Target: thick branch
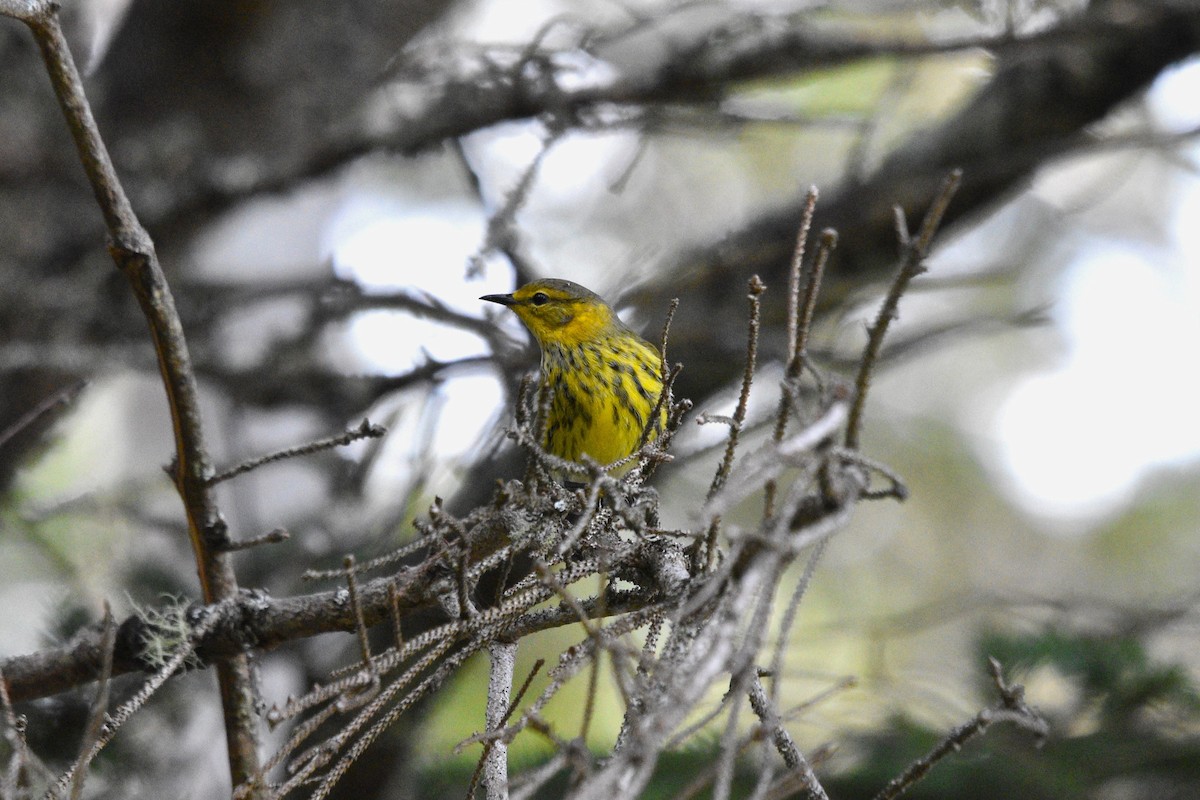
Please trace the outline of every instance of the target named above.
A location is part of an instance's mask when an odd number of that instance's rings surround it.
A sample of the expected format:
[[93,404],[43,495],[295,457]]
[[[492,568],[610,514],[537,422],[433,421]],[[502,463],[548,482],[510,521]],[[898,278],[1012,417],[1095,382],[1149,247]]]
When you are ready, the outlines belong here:
[[[216,662],[252,649],[267,650],[289,641],[335,631],[354,632],[356,620],[344,589],[279,599],[247,592],[220,611],[222,618],[196,647],[197,657],[204,663]],[[14,702],[26,701],[79,687],[97,678],[102,661],[102,628],[94,626],[83,629],[67,644],[4,660],[0,665]],[[388,587],[396,586],[396,605],[402,613],[434,605],[427,591],[429,569],[417,569],[368,582],[359,588],[363,619],[368,626],[389,619],[392,607]],[[140,616],[132,616],[122,621],[113,653],[113,676],[144,670],[149,666],[142,660],[146,638],[155,634]]]

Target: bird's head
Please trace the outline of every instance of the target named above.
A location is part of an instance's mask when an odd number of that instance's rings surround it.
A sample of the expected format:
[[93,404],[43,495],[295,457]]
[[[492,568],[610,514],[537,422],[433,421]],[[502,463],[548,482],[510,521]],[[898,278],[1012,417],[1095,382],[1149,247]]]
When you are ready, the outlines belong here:
[[600,296],[580,285],[563,279],[545,279],[528,283],[510,294],[485,295],[479,299],[504,305],[514,311],[542,346],[553,344],[572,346],[603,337],[621,324],[610,306]]

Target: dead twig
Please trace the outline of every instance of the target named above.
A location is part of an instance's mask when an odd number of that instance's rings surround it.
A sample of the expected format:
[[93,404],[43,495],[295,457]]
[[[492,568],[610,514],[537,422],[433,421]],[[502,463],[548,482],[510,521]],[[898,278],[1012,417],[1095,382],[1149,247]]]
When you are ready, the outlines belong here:
[[73,402],[79,394],[87,385],[87,381],[80,380],[47,398],[21,417],[0,433],[0,450],[15,436],[47,416],[54,413]]
[[334,448],[346,446],[356,441],[367,438],[379,438],[385,435],[387,431],[385,427],[371,423],[365,418],[357,428],[349,429],[340,434],[316,440],[307,444],[283,449],[245,461],[237,465],[217,473],[207,479],[206,484],[212,486],[247,473],[264,465],[292,458],[311,454]]
[[868,332],[868,340],[861,358],[855,384],[855,393],[843,443],[849,449],[858,449],[865,405],[872,374],[878,361],[889,326],[898,316],[899,301],[913,278],[926,271],[925,260],[937,231],[962,178],[962,170],[954,170],[944,180],[923,220],[917,235],[913,239],[901,208],[895,207],[897,235],[899,239],[902,253],[898,270],[875,319]]
[[1049,732],[1048,722],[1036,711],[1024,702],[1024,687],[1018,684],[1008,684],[1003,677],[1001,664],[994,658],[989,658],[989,668],[1000,699],[996,705],[981,710],[974,718],[953,730],[927,754],[914,762],[899,775],[894,778],[878,793],[874,796],[873,800],[893,800],[923,778],[939,761],[960,750],[969,741],[985,733],[990,726],[997,722],[1009,722],[1030,732],[1039,743],[1045,739]]

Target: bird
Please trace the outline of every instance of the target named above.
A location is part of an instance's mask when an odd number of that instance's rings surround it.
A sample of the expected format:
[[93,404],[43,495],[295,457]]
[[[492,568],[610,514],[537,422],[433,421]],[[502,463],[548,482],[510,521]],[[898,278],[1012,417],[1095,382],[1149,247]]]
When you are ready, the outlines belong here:
[[541,279],[525,284],[512,293],[485,295],[479,299],[505,306],[514,312],[536,340],[541,352],[539,390],[551,393],[542,446],[549,454],[580,465],[585,455],[617,477],[626,474],[634,462],[612,466],[637,451],[643,441],[652,441],[665,428],[667,416],[662,360],[659,349],[624,324],[603,297],[576,283],[561,279]]

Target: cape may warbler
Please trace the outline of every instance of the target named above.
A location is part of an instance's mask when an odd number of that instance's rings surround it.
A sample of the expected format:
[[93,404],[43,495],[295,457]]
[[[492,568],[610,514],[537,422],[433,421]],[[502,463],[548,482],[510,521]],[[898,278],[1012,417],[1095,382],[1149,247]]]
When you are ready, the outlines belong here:
[[[537,341],[541,351],[541,390],[552,392],[543,445],[550,454],[578,463],[585,454],[601,465],[609,465],[635,452],[649,423],[651,438],[664,429],[667,403],[658,403],[663,388],[660,351],[625,325],[601,297],[578,284],[558,278],[531,282],[511,294],[487,295],[479,299],[505,305],[515,312]],[[649,419],[658,405],[659,411],[652,423]],[[613,471],[622,475],[630,464]]]

